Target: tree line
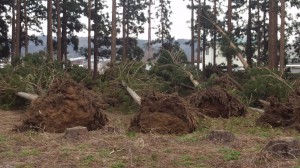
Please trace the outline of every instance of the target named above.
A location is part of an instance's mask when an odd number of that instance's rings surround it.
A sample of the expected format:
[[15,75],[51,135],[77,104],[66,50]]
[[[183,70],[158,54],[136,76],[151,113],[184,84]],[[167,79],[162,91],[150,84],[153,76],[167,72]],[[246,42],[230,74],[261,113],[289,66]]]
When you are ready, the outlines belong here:
[[[95,63],[100,57],[111,57],[112,66],[117,59],[123,60],[141,60],[145,53],[137,44],[137,36],[145,32],[143,24],[148,24],[148,40],[147,47],[149,52],[154,43],[161,43],[161,51],[165,49],[169,50],[176,45],[170,32],[172,23],[170,17],[172,13],[171,0],[114,0],[110,1],[100,0],[2,0],[0,7],[0,57],[7,57],[11,55],[13,59],[18,58],[21,53],[21,48],[25,48],[25,54],[28,54],[28,46],[30,41],[37,45],[43,42],[35,35],[29,35],[27,31],[43,32],[42,23],[47,19],[47,56],[52,62],[55,58],[59,61],[67,60],[68,56],[67,45],[72,44],[77,51],[79,42],[76,33],[88,29],[88,47],[85,54],[88,59],[88,68],[92,69],[91,60],[93,54]],[[219,43],[223,55],[227,60],[227,71],[232,72],[232,59],[237,56],[246,67],[259,66],[267,66],[273,69],[277,69],[279,64],[282,72],[289,54],[299,57],[300,53],[300,23],[297,19],[300,14],[299,10],[300,4],[299,0],[189,0],[187,7],[191,12],[190,18],[185,18],[190,21],[190,32],[191,63],[200,66],[201,61],[205,67],[205,46],[212,46],[214,58],[213,65],[216,65],[216,48]],[[81,21],[81,17],[86,17],[89,25],[84,25]],[[151,24],[154,18],[160,22],[156,25]],[[154,28],[156,38],[150,37]],[[203,59],[200,61],[200,52],[203,52]],[[240,44],[244,46],[244,50],[239,49]],[[108,5],[111,5],[111,9],[108,13]],[[12,33],[8,36],[9,28]],[[287,49],[294,52],[287,53]]]

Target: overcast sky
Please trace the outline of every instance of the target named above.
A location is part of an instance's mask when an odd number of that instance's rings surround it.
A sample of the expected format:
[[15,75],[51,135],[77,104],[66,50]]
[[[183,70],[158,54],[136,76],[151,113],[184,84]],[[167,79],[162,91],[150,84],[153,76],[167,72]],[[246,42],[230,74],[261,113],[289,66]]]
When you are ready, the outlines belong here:
[[[187,22],[190,17],[190,10],[186,7],[188,3],[188,1],[176,0],[172,0],[171,2],[172,12],[170,20],[172,21],[171,31],[171,35],[177,39],[186,39],[190,38],[189,22],[188,24]],[[148,37],[148,22],[144,24],[145,31],[144,33],[139,35],[139,39],[147,39]],[[152,27],[155,27],[159,22],[155,17],[155,10],[153,7],[152,12],[152,18],[154,18],[152,22]],[[77,35],[82,36],[87,36],[87,32],[86,30],[80,33]],[[152,29],[152,39],[156,38],[155,34],[154,34],[156,30]],[[87,26],[87,22],[86,18],[81,19]],[[109,10],[111,10],[111,5],[109,0],[108,2]],[[148,15],[146,12],[146,16]],[[46,30],[43,31],[46,32]],[[121,36],[121,34],[118,35]]]

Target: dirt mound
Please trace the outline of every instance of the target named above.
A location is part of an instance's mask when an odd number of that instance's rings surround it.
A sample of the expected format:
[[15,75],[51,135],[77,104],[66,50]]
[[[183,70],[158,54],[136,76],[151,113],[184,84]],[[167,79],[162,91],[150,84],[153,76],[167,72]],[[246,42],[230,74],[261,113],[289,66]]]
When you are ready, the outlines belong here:
[[67,80],[55,79],[52,85],[48,91],[45,95],[33,101],[27,111],[23,117],[23,124],[17,129],[24,131],[30,129],[40,130],[48,132],[64,132],[66,128],[78,126],[84,126],[88,128],[88,130],[93,130],[101,128],[106,124],[108,120],[105,114],[102,113],[102,111],[106,106],[103,100],[98,96],[94,93],[86,89],[81,85],[71,80]]
[[195,93],[189,97],[189,101],[192,106],[198,109],[198,115],[201,116],[203,115],[208,116],[214,118],[222,117],[223,118],[228,118],[234,116],[238,117],[239,116],[244,116],[246,112],[245,106],[236,98],[227,93],[225,90],[217,87],[213,87],[213,88],[206,89],[206,90]]
[[131,122],[129,130],[137,131],[147,133],[151,132],[155,132],[163,134],[181,134],[190,133],[194,131],[196,127],[196,122],[192,114],[188,109],[186,104],[181,98],[176,95],[171,95],[157,94],[153,94],[143,98],[141,106],[139,113],[135,116]]
[[289,127],[294,128],[300,131],[300,93],[297,89],[297,91],[291,94],[287,102],[279,102],[273,99],[268,99],[269,103],[271,104],[265,107],[265,111],[261,117],[257,119],[257,123],[259,124],[263,124],[265,123],[269,124],[274,127]]

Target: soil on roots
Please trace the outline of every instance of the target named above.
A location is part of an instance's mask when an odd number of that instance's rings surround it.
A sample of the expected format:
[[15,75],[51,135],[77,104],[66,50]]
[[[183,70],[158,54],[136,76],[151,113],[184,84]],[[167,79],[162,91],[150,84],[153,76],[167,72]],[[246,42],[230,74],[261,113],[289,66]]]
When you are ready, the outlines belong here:
[[265,107],[265,111],[261,117],[257,119],[257,123],[259,124],[263,124],[265,123],[269,124],[274,127],[289,127],[294,128],[300,131],[300,90],[296,90],[294,93],[290,94],[289,98],[287,102],[277,102],[279,101],[273,99],[269,99],[270,103],[271,104]]
[[143,98],[141,106],[139,111],[137,115],[132,119],[129,130],[141,132],[146,133],[155,132],[163,134],[182,134],[189,133],[193,132],[196,128],[196,122],[194,117],[190,111],[188,110],[187,105],[178,95],[173,95],[157,94],[153,93],[153,94],[147,96],[147,97]]
[[33,101],[25,114],[22,118],[23,124],[17,128],[21,131],[25,131],[29,129],[41,130],[48,132],[64,132],[66,128],[78,126],[84,126],[88,128],[88,130],[94,130],[102,128],[108,121],[107,116],[101,111],[107,106],[104,102],[101,97],[90,91],[80,84],[76,83],[75,81],[69,80],[55,79],[52,85],[48,91],[45,95]]
[[243,103],[242,103],[236,98],[227,93],[225,90],[217,87],[213,87],[213,88],[206,89],[206,90],[195,93],[189,97],[189,101],[192,106],[198,109],[197,115],[200,116],[204,116],[202,115],[208,116],[213,118],[217,118],[221,117],[224,118],[228,118],[233,116],[237,117],[242,116],[244,116],[246,112],[246,109]]

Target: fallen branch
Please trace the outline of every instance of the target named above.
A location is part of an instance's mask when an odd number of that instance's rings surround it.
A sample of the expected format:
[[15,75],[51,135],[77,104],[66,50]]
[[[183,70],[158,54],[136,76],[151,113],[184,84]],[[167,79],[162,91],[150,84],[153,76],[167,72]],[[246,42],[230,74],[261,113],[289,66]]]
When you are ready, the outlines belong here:
[[25,99],[33,101],[31,100],[34,100],[38,98],[38,95],[28,93],[24,92],[17,92],[16,95]]
[[264,106],[269,106],[271,103],[267,101],[261,99],[257,100]]
[[195,80],[193,76],[190,72],[186,71],[186,72],[188,75],[191,82],[193,83],[194,87],[196,87],[200,84],[199,83],[197,80]]
[[139,95],[129,87],[127,85],[123,80],[122,83],[122,84],[124,88],[126,88],[127,91],[134,100],[138,105],[141,105],[141,99]]
[[264,113],[265,111],[262,109],[251,107],[247,107],[251,110],[256,111],[260,113]]

